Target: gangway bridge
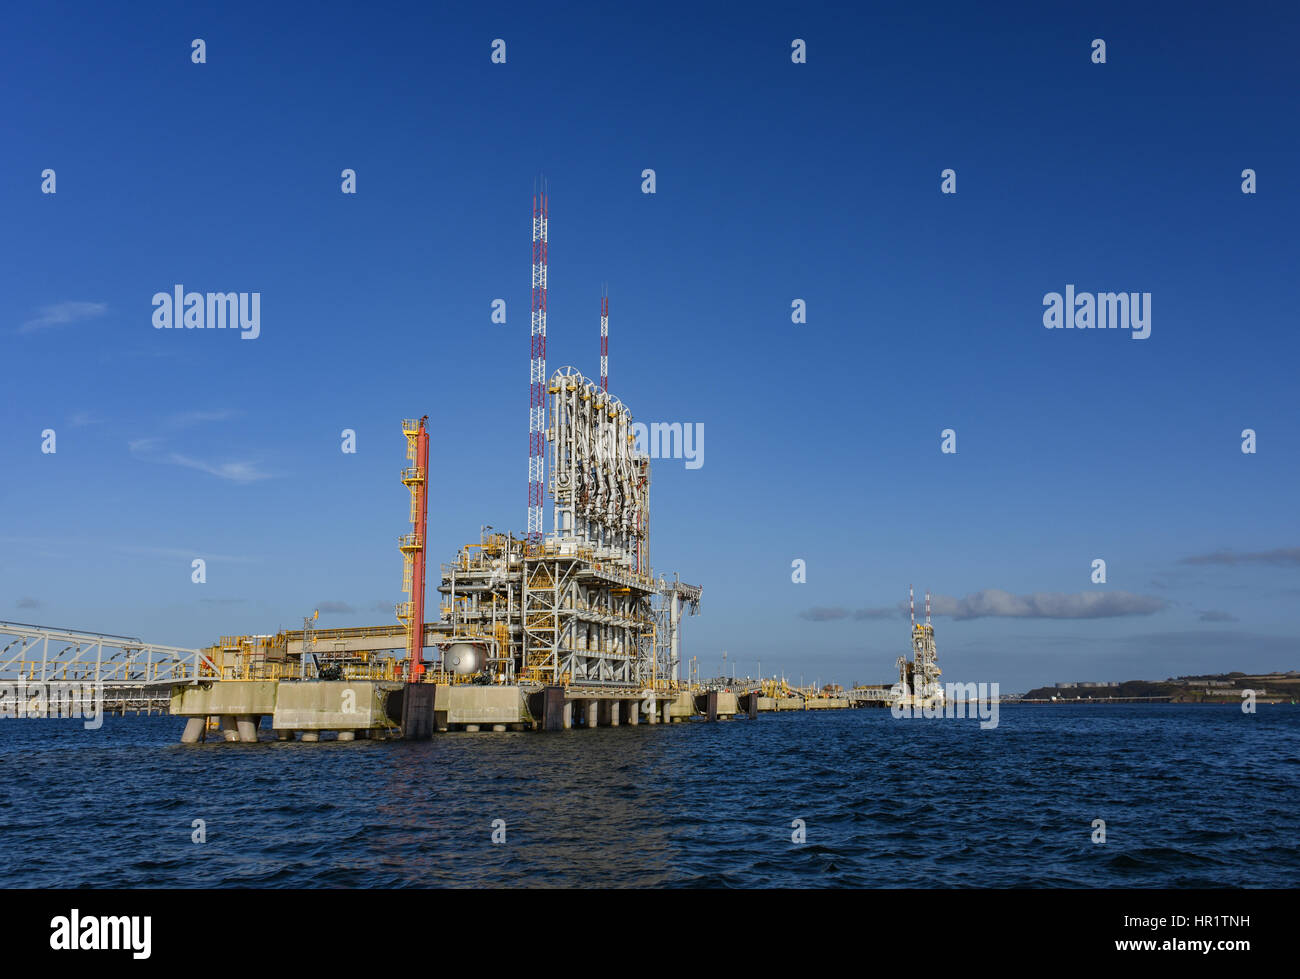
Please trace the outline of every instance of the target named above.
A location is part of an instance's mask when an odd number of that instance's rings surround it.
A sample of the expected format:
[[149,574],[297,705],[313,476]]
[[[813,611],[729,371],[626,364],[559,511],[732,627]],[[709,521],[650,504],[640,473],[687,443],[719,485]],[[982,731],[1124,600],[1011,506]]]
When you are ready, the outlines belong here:
[[879,686],[861,686],[850,689],[839,695],[850,702],[851,707],[876,706],[889,706],[896,700],[898,695],[894,688],[881,685]]
[[221,678],[223,672],[200,650],[145,642],[138,638],[0,621],[0,682],[12,691],[23,687],[30,690],[37,685],[74,684],[93,685],[102,691],[104,709],[111,711],[166,711],[172,686]]

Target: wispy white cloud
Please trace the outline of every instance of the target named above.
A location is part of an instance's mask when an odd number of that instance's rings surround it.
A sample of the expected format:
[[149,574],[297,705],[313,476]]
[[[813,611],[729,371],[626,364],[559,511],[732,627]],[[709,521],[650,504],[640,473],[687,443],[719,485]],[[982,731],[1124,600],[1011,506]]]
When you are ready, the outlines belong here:
[[852,618],[859,621],[864,620],[884,619],[900,617],[900,610],[894,607],[879,607],[861,608],[853,610],[840,606],[820,606],[804,610],[799,613],[800,618],[811,621],[832,621],[841,619]]
[[933,613],[960,619],[988,617],[1074,619],[1109,618],[1136,615],[1149,615],[1164,609],[1170,604],[1166,599],[1120,591],[1090,591],[1074,593],[1035,593],[1019,596],[997,589],[985,589],[959,599],[946,596],[933,596]]
[[259,469],[255,463],[246,461],[234,461],[215,464],[174,452],[165,452],[160,449],[166,440],[157,436],[127,441],[129,452],[134,456],[144,461],[181,466],[198,470],[237,483],[250,483],[270,478],[270,474]]
[[226,409],[217,410],[197,410],[178,413],[168,420],[168,425],[173,428],[185,428],[202,423],[224,421],[236,417],[238,412]]
[[239,461],[213,464],[174,453],[170,453],[166,460],[173,464],[195,469],[238,483],[249,483],[269,478],[271,474],[261,471],[253,462]]
[[210,562],[247,563],[258,563],[261,559],[256,557],[219,554],[197,548],[186,548],[133,545],[118,545],[115,549],[121,552],[149,556],[172,557],[189,561],[195,558],[200,558]]
[[850,614],[849,610],[838,606],[829,607],[819,606],[800,611],[799,616],[804,619],[811,621],[830,621],[847,618]]
[[1183,558],[1179,563],[1197,565],[1221,565],[1258,564],[1276,566],[1300,566],[1300,547],[1291,547],[1255,552],[1240,552],[1225,550],[1207,554],[1195,555]]
[[72,427],[83,427],[98,424],[102,424],[103,420],[90,411],[79,411],[70,416],[68,424]]
[[108,308],[106,303],[72,301],[53,304],[41,307],[37,316],[23,323],[16,331],[20,334],[32,333],[45,329],[89,319],[102,315]]
[[884,619],[902,617],[904,613],[901,605],[893,607],[881,607],[861,608],[854,611],[853,617],[858,620]]
[[[959,599],[940,595],[932,596],[932,608],[935,615],[964,619],[989,617],[1071,619],[1109,618],[1136,615],[1150,615],[1167,607],[1170,603],[1164,599],[1118,591],[1063,593],[1035,593],[1019,596],[997,589],[984,589]],[[908,603],[905,599],[893,607],[876,607],[853,610],[838,606],[810,608],[799,613],[800,617],[810,621],[830,621],[851,618],[858,620],[883,619],[908,616]]]

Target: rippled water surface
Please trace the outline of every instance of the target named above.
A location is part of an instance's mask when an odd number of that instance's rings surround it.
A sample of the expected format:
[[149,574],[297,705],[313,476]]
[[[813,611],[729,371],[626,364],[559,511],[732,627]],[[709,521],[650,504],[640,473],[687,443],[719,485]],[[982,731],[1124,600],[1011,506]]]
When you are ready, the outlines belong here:
[[[1235,706],[1006,706],[994,731],[965,720],[896,720],[883,710],[764,714],[757,720],[555,733],[445,734],[428,743],[178,744],[184,721],[173,718],[109,718],[100,732],[85,731],[77,721],[0,720],[0,878],[5,886],[587,886],[1295,886],[1300,880],[1300,707],[1262,705],[1252,717]],[[1091,843],[1092,821],[1105,819],[1107,843]],[[806,844],[790,843],[795,818],[806,823]],[[505,820],[506,844],[492,844],[492,822]],[[195,819],[206,821],[207,842],[190,841]]]

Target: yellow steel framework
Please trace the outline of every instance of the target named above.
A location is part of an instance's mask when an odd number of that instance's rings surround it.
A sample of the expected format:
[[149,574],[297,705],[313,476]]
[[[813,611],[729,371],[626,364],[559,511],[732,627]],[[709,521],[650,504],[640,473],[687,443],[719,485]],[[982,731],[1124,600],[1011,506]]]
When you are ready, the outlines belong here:
[[[403,433],[407,440],[407,460],[412,464],[402,470],[401,481],[408,489],[410,496],[410,521],[414,528],[418,519],[418,501],[421,486],[425,483],[426,475],[416,464],[420,431],[420,421],[416,419],[404,419],[402,423]],[[414,585],[414,567],[415,555],[423,548],[423,541],[417,532],[399,537],[399,549],[403,556],[403,592],[412,596]],[[409,599],[395,605],[395,613],[404,628],[407,649],[411,649],[414,609],[414,602]],[[422,646],[423,637],[419,637]]]

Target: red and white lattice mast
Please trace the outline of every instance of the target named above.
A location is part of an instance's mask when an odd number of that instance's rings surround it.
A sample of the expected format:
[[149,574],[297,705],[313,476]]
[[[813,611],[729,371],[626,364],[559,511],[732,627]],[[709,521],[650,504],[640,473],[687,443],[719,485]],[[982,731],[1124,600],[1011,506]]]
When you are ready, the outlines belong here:
[[531,317],[529,472],[527,538],[530,542],[537,543],[542,539],[544,462],[546,417],[546,334],[548,235],[548,200],[544,178],[539,193],[534,195],[533,207]]
[[602,297],[600,324],[600,334],[601,338],[600,351],[600,380],[602,392],[608,393],[608,298],[607,289]]

